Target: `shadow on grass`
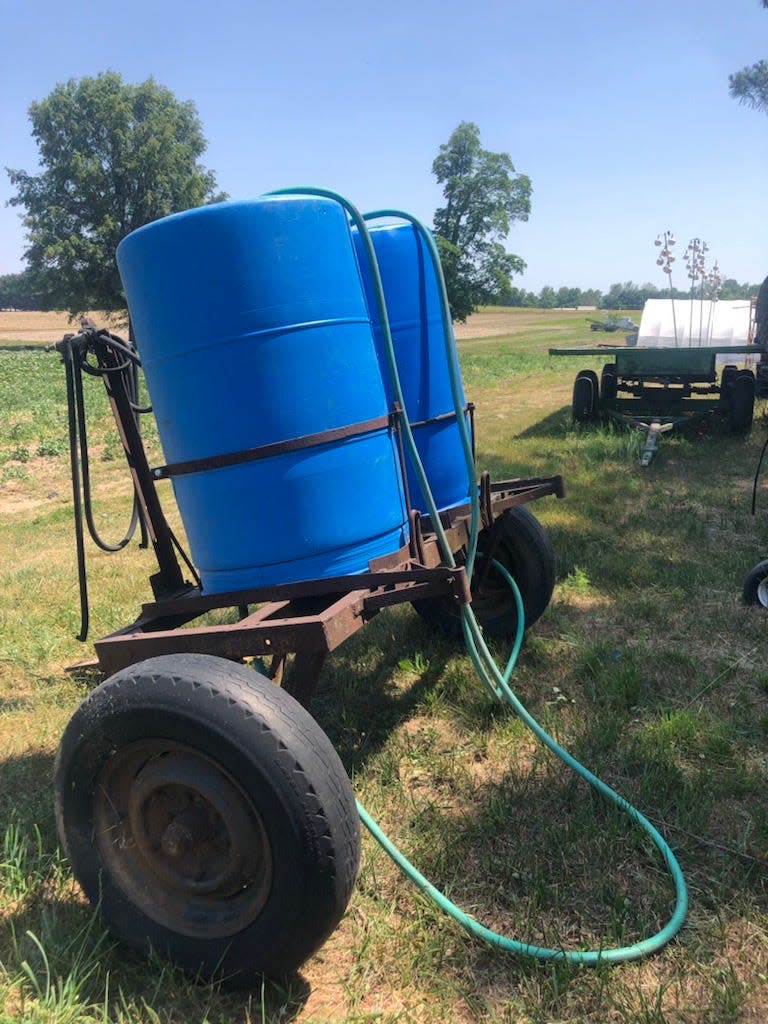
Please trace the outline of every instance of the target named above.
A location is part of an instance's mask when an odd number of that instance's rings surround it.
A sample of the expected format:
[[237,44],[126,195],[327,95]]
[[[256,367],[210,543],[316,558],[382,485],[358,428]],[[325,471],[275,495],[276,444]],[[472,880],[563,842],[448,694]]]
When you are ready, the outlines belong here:
[[[605,423],[599,422],[573,425],[571,407],[567,405],[551,413],[513,436],[520,439],[540,439],[563,438],[569,430],[577,431],[582,436],[601,431],[629,431],[638,430],[626,419],[618,416],[609,418]],[[691,439],[701,436],[731,436],[727,417],[715,410],[690,417],[674,426],[672,433]],[[641,415],[639,403],[635,419],[650,420],[650,415]]]
[[[63,872],[53,810],[52,778],[54,759],[50,754],[33,753],[0,760],[0,890],[11,883],[22,887],[23,897],[10,901],[0,921],[0,958],[7,981],[17,978],[20,985],[33,987],[36,999],[52,1013],[65,1014],[65,991],[77,997],[79,1009],[91,1002],[103,1011],[106,992],[116,1020],[135,1007],[135,1019],[149,1020],[145,1007],[176,1007],[184,1020],[233,1021],[237,1020],[290,1021],[299,1016],[312,988],[299,972],[278,980],[268,980],[259,975],[234,983],[207,984],[173,967],[159,957],[137,954],[111,938],[97,910],[87,904]],[[63,886],[66,895],[58,896]]]
[[571,424],[571,406],[564,406],[560,409],[553,412],[513,436],[521,439],[536,438],[562,438]]
[[66,1000],[71,998],[78,1021],[91,1004],[99,1013],[110,1012],[109,1020],[158,1020],[163,1019],[198,1020],[231,1024],[236,1021],[286,1022],[299,1018],[312,990],[300,972],[275,981],[259,975],[237,981],[205,982],[176,968],[155,954],[141,955],[116,942],[105,928],[97,911],[79,901],[40,895],[24,901],[22,910],[4,917],[0,930],[0,949],[6,977],[32,989],[38,999],[58,1021],[66,1016]]
[[52,853],[56,847],[56,834],[53,811],[52,781],[54,757],[48,753],[33,752],[24,755],[7,757],[0,760],[0,775],[2,782],[0,789],[0,835],[4,835],[8,826],[12,821],[37,825],[46,853]]
[[[361,768],[382,749],[392,732],[411,716],[442,677],[448,660],[463,648],[460,643],[430,631],[416,614],[400,609],[381,613],[360,632],[332,654],[324,670],[310,710],[330,738],[350,775]],[[402,662],[411,680],[407,685],[397,685],[396,678]]]

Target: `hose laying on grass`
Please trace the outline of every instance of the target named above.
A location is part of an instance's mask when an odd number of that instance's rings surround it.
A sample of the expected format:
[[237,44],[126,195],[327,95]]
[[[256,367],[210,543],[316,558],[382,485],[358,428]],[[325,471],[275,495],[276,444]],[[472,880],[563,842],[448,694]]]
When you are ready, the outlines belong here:
[[[361,804],[357,805],[360,819],[381,846],[415,884],[440,908],[470,933],[499,948],[543,960],[555,959],[584,964],[615,963],[641,958],[663,947],[681,928],[687,913],[687,889],[681,869],[671,849],[655,827],[637,809],[565,751],[530,715],[508,684],[521,647],[524,628],[523,606],[519,591],[512,577],[498,562],[494,562],[511,587],[517,610],[517,633],[511,656],[503,672],[498,668],[470,606],[462,607],[462,628],[470,657],[483,684],[494,697],[510,706],[539,740],[569,767],[627,815],[645,831],[661,854],[674,883],[675,909],[667,925],[653,936],[628,946],[590,951],[574,951],[537,946],[504,936],[485,927],[461,910],[421,874],[386,836]],[[472,578],[480,526],[480,513],[471,440],[464,418],[458,363],[453,345],[449,311],[438,253],[432,235],[414,218],[397,210],[380,210],[362,217],[354,207],[333,191],[310,188],[285,189],[273,194],[317,194],[335,199],[344,206],[358,229],[370,264],[387,360],[405,443],[423,493],[445,562],[451,567],[456,567],[410,427],[398,374],[381,281],[375,255],[364,221],[385,217],[394,217],[411,222],[424,240],[431,254],[442,295],[443,328],[453,400],[470,482],[471,524],[466,563],[467,577]]]
[[[503,566],[493,561],[510,586],[517,608],[517,632],[511,655],[503,671],[499,668],[487,646],[480,627],[470,605],[463,605],[461,614],[462,630],[471,660],[482,682],[492,696],[511,707],[538,739],[564,763],[644,830],[660,853],[672,878],[675,892],[675,907],[669,922],[653,936],[627,946],[587,951],[558,949],[534,945],[504,936],[482,925],[459,908],[422,875],[390,840],[358,801],[357,808],[361,821],[386,852],[405,873],[437,906],[471,934],[498,948],[542,960],[558,960],[581,964],[617,963],[638,959],[659,950],[677,934],[686,917],[688,900],[685,879],[672,850],[652,823],[619,794],[582,765],[550,736],[528,712],[508,684],[521,648],[524,628],[523,604],[517,584]],[[471,439],[463,413],[459,366],[452,335],[449,309],[438,252],[432,234],[415,218],[398,210],[380,210],[362,216],[347,200],[331,190],[312,188],[280,189],[270,194],[311,194],[333,199],[342,205],[357,228],[370,265],[387,361],[404,441],[423,494],[445,563],[452,568],[456,566],[410,427],[398,373],[380,274],[366,221],[386,217],[407,220],[419,232],[430,253],[441,292],[443,328],[453,401],[468,473],[471,508],[471,524],[465,565],[468,578],[472,579],[481,519]]]

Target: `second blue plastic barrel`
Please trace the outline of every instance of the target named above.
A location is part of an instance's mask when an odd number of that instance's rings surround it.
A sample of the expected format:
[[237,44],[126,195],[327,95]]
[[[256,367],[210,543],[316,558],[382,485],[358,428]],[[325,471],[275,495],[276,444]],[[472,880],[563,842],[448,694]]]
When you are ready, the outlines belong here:
[[[414,438],[437,508],[445,509],[467,501],[469,492],[466,463],[453,404],[439,284],[430,253],[422,236],[411,223],[369,227],[381,277],[397,366],[407,414],[413,428]],[[382,341],[370,267],[359,234],[354,231],[356,246],[381,355]],[[426,502],[410,462],[406,460],[408,483],[412,504],[421,511],[427,511]],[[394,400],[388,375],[382,355],[383,372],[389,400]],[[449,345],[456,371],[460,378],[454,340],[451,334]]]
[[[376,420],[389,411],[347,217],[339,204],[324,198],[299,196],[220,203],[177,214],[137,229],[119,244],[117,259],[166,461],[172,466],[227,455]],[[370,560],[395,552],[407,541],[406,509],[396,441],[388,427],[380,425],[344,439],[172,477],[177,503],[206,594],[366,571]]]

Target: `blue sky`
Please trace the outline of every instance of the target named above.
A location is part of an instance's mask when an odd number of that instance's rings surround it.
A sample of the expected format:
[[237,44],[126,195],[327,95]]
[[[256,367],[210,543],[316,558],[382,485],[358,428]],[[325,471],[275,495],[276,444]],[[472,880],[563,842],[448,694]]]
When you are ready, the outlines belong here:
[[[528,269],[515,283],[538,292],[544,284],[607,288],[616,281],[665,283],[655,264],[657,232],[672,228],[683,246],[694,235],[707,241],[725,276],[756,283],[768,275],[768,116],[740,106],[728,96],[728,74],[768,56],[768,14],[756,0],[470,0],[323,0],[213,0],[113,0],[100,6],[89,0],[0,0],[0,165],[36,172],[37,154],[27,114],[30,101],[42,99],[60,82],[114,68],[132,83],[153,76],[181,99],[195,102],[209,146],[204,161],[233,199],[286,185],[313,184],[340,190],[362,211],[385,206],[403,208],[429,222],[442,197],[430,167],[439,147],[462,119],[478,124],[485,148],[509,153],[517,169],[533,179],[531,219],[513,227],[506,246],[527,261]],[[18,210],[4,206],[12,191],[4,171],[0,175],[0,274],[21,270],[24,241]],[[673,283],[686,286],[681,270]]]

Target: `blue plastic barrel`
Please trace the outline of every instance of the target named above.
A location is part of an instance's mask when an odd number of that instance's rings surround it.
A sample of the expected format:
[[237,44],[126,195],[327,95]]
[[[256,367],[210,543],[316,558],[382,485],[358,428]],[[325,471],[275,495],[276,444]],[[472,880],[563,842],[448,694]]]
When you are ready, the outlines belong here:
[[[411,223],[375,226],[369,229],[381,278],[406,412],[413,428],[414,440],[438,509],[446,509],[467,501],[469,492],[466,464],[453,402],[439,285],[430,253],[421,235]],[[394,398],[383,354],[383,344],[370,267],[359,234],[354,231],[355,242],[377,340],[389,402]],[[412,505],[421,511],[428,509],[410,460],[406,457],[408,485]],[[456,372],[461,380],[452,332],[449,345]]]
[[[128,235],[118,247],[117,259],[161,441],[192,556],[206,594],[367,571],[369,561],[396,551],[407,542],[407,512],[395,437],[384,421],[389,409],[347,218],[339,203],[323,198],[299,196],[219,203],[163,218]],[[316,443],[328,431],[349,435]],[[186,471],[203,459],[212,464]]]

